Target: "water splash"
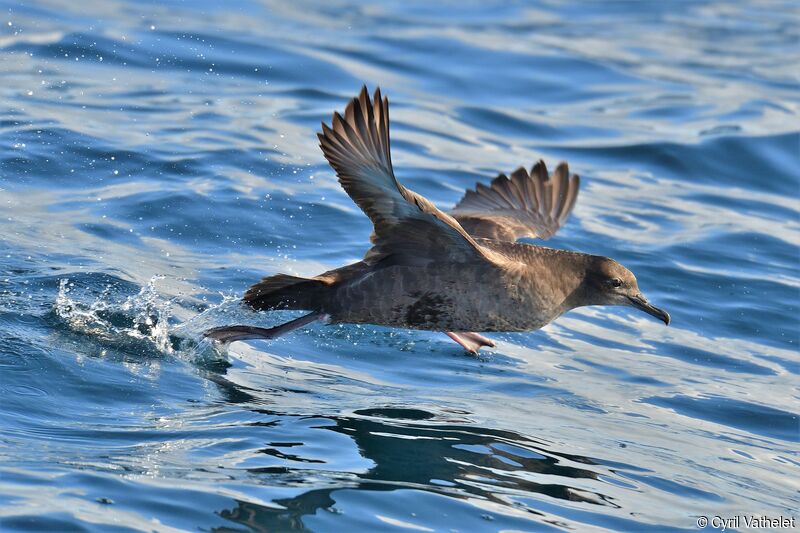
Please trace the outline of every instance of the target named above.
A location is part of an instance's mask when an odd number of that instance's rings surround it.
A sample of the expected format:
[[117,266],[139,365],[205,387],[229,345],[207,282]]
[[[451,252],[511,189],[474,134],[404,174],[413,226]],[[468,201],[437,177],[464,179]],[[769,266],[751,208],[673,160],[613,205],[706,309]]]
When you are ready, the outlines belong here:
[[178,334],[185,336],[200,336],[204,331],[227,323],[257,320],[257,314],[244,308],[241,304],[241,296],[236,294],[227,294],[219,292],[221,299],[219,303],[213,304],[209,304],[207,308],[183,322],[174,326],[172,332]]
[[153,276],[150,280],[137,294],[129,296],[121,303],[115,302],[111,286],[107,286],[93,302],[87,304],[72,296],[74,284],[67,279],[60,280],[58,293],[54,305],[54,312],[72,331],[93,336],[105,341],[117,343],[129,340],[143,341],[163,354],[175,354],[175,347],[170,332],[171,300],[166,300],[160,297],[155,287],[155,283],[164,276]]
[[123,298],[118,292],[118,284],[107,284],[100,293],[92,297],[90,291],[77,293],[74,282],[67,279],[61,279],[53,308],[54,316],[71,332],[88,336],[105,345],[128,352],[145,353],[155,352],[159,355],[167,355],[197,364],[226,358],[225,353],[218,345],[203,337],[203,331],[222,324],[258,322],[260,317],[240,305],[240,295],[220,293],[221,301],[215,304],[209,304],[199,313],[181,322],[173,312],[173,305],[180,305],[173,299],[166,298],[158,292],[155,284],[165,276],[154,276],[137,293]]

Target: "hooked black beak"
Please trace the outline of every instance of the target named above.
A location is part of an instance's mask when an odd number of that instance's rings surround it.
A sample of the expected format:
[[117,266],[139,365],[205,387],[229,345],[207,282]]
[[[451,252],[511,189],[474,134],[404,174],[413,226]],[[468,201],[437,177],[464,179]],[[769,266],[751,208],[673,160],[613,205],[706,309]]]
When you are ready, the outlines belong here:
[[635,296],[630,296],[628,297],[631,303],[631,305],[663,321],[666,325],[670,325],[671,317],[667,312],[649,303],[645,297],[640,293]]

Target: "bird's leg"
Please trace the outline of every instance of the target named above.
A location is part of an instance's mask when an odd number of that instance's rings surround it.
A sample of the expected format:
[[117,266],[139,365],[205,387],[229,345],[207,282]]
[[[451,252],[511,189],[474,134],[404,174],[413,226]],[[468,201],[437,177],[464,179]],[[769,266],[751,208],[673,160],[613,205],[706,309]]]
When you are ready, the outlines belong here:
[[479,344],[482,348],[484,346],[491,347],[495,347],[496,345],[494,341],[475,332],[459,332],[459,335]]
[[259,339],[273,339],[279,336],[318,320],[327,318],[325,314],[314,312],[277,326],[270,328],[263,328],[251,326],[228,326],[210,329],[204,332],[204,336],[211,338],[224,344],[230,343],[235,341]]
[[466,334],[459,332],[460,333],[450,332],[445,332],[450,338],[456,342],[461,346],[467,351],[473,354],[477,354],[481,346],[481,344],[464,336]]

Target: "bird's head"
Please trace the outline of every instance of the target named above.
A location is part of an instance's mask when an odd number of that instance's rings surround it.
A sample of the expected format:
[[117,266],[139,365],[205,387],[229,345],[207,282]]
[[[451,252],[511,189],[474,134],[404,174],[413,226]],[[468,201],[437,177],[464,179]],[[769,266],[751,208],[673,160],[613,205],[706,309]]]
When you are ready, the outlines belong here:
[[588,305],[625,305],[634,307],[655,317],[669,325],[671,318],[667,312],[649,303],[638,287],[637,280],[633,273],[619,263],[610,258],[599,256],[593,256],[586,272],[584,280]]

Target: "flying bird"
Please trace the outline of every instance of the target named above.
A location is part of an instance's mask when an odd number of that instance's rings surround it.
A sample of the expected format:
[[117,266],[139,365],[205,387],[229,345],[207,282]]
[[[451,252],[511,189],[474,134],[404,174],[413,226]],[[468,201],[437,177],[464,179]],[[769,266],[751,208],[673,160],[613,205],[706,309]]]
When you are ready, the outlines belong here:
[[318,136],[323,154],[335,171],[342,187],[373,223],[372,245],[362,260],[310,278],[279,274],[264,278],[246,291],[242,301],[255,310],[304,310],[310,313],[276,327],[228,326],[209,330],[204,335],[221,342],[275,337],[320,319],[333,323],[359,323],[443,332],[470,353],[495,344],[481,332],[525,332],[539,329],[573,308],[591,305],[630,305],[669,324],[669,313],[650,304],[639,289],[635,275],[611,258],[517,242],[521,238],[549,239],[567,221],[579,191],[579,176],[570,173],[564,161],[550,174],[541,159],[529,171],[521,167],[507,176],[501,173],[487,185],[480,184],[466,193],[451,212],[443,212],[427,199],[403,186],[395,177],[390,154],[389,102],[377,88],[371,99],[365,86],[347,105],[344,114],[334,113],[330,127],[324,123]]

